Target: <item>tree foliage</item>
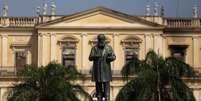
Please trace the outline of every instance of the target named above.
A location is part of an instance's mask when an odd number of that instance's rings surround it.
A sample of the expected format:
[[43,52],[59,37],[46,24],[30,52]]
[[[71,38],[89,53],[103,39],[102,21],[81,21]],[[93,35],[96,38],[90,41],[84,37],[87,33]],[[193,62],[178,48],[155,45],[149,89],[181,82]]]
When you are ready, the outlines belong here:
[[89,98],[90,98],[88,94],[83,90],[81,86],[74,83],[74,81],[79,79],[83,77],[80,73],[79,74],[75,68],[76,67],[70,67],[66,68],[63,66],[59,64],[55,63],[51,63],[44,67],[41,67],[27,66],[23,71],[19,73],[19,76],[25,77],[24,78],[21,84],[16,84],[10,91],[8,97],[8,101],[79,101],[79,99],[77,95],[80,94]]
[[[122,88],[117,96],[116,101],[195,101],[192,91],[184,82],[181,77],[193,77],[195,73],[194,72],[192,68],[187,64],[183,62],[172,57],[171,57],[164,59],[158,55],[153,51],[149,51],[146,56],[145,59],[141,61],[136,58],[126,64],[123,68],[121,72],[124,78],[128,83]],[[130,81],[128,78],[131,77]]]

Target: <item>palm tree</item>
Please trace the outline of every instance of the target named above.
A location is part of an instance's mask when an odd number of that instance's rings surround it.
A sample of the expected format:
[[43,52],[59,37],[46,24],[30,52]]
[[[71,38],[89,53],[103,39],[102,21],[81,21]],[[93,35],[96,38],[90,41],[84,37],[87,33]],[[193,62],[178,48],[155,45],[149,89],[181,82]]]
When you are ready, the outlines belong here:
[[33,66],[28,66],[18,75],[24,77],[22,83],[15,85],[9,93],[8,97],[8,101],[79,101],[79,99],[77,95],[80,94],[89,98],[89,95],[83,90],[81,86],[74,83],[72,82],[83,77],[80,73],[78,73],[76,69],[72,66],[67,68],[59,64],[55,63],[51,63],[47,65],[48,66],[38,68]]
[[195,101],[192,91],[184,82],[182,78],[185,77],[193,77],[195,73],[194,72],[191,67],[183,62],[172,57],[171,57],[164,59],[158,55],[153,51],[149,51],[146,56],[145,58],[146,59],[141,61],[136,58],[126,64],[123,68],[121,72],[124,78],[127,82],[127,83],[120,91],[117,96],[116,101]]

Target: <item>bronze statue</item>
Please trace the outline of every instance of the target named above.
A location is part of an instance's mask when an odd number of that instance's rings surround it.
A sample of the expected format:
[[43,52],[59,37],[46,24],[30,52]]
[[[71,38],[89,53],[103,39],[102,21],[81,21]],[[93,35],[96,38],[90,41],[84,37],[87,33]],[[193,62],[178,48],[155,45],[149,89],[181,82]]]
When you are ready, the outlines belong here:
[[116,59],[116,57],[113,51],[112,47],[106,44],[106,38],[104,34],[99,34],[97,37],[98,42],[97,43],[93,48],[92,46],[91,52],[89,58],[90,61],[93,61],[92,74],[92,81],[95,81],[96,85],[96,95],[98,99],[98,101],[102,101],[103,98],[105,98],[105,101],[109,101],[110,99],[110,81],[112,80],[111,65],[110,63]]

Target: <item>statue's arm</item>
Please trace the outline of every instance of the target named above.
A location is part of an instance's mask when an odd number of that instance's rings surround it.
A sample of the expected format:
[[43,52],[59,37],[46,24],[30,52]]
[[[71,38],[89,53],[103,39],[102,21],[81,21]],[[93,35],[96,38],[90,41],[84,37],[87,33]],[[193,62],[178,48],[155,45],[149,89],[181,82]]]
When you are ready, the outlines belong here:
[[109,52],[107,57],[107,61],[111,62],[115,60],[116,58],[116,56],[112,48],[110,46],[109,48]]
[[89,57],[89,60],[92,61],[93,61],[99,58],[99,56],[97,56],[96,52],[95,54],[95,48],[94,46],[91,50]]

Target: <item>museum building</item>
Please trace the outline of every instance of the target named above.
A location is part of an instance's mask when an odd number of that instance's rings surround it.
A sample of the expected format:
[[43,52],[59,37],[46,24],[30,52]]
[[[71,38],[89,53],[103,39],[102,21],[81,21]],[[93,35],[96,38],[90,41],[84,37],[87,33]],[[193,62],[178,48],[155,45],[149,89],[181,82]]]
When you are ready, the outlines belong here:
[[[149,8],[147,8],[147,14],[143,16],[136,16],[127,14],[103,7],[99,7],[84,11],[69,15],[55,15],[53,11],[52,14],[48,15],[43,12],[44,14],[33,17],[12,17],[6,16],[6,6],[3,13],[4,14],[0,19],[0,92],[0,101],[6,101],[6,91],[14,85],[12,84],[20,81],[16,76],[17,71],[19,71],[23,69],[25,65],[30,64],[28,65],[45,66],[50,62],[55,61],[65,66],[74,65],[83,74],[87,75],[88,79],[81,81],[79,81],[89,94],[93,95],[95,91],[94,83],[91,80],[90,75],[91,77],[90,71],[92,64],[88,59],[91,47],[95,45],[97,41],[96,38],[98,34],[105,34],[108,43],[113,49],[116,55],[116,59],[112,64],[113,81],[111,83],[111,100],[114,101],[115,97],[120,89],[124,84],[120,75],[120,71],[124,64],[130,60],[133,56],[143,60],[148,50],[153,50],[158,54],[165,58],[166,57],[173,56],[191,65],[195,70],[200,71],[201,69],[201,18],[194,16],[190,18],[174,17],[176,18],[165,17],[159,14],[153,15],[149,15]],[[200,79],[190,79],[190,78],[185,81],[193,91],[197,101],[201,101],[201,86]]]

